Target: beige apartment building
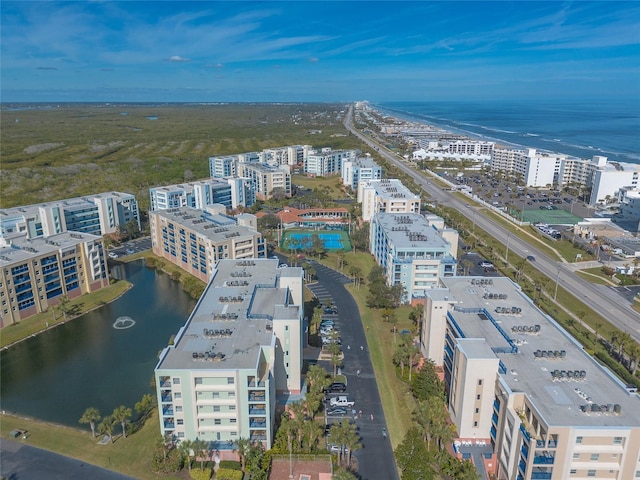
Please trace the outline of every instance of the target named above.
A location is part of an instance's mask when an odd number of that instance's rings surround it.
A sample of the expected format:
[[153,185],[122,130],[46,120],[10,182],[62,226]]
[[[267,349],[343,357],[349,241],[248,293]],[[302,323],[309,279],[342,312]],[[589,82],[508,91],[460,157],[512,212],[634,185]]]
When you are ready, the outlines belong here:
[[85,233],[67,232],[54,235],[29,239],[24,232],[0,237],[0,327],[4,327],[18,322],[58,304],[63,296],[72,299],[100,289],[109,285],[108,270],[102,242],[102,237]]
[[375,214],[382,212],[391,213],[420,213],[421,205],[421,200],[420,196],[413,193],[398,179],[381,179],[377,180],[362,181],[358,183],[357,200],[362,206],[362,215],[363,221],[371,221]]
[[440,279],[446,288],[426,290],[421,346],[424,355],[443,368],[450,415],[461,441],[492,445],[494,453],[497,477],[501,480],[530,480],[605,479],[630,480],[640,477],[640,401],[635,388],[628,387],[584,351],[580,344],[553,320],[537,308],[515,283],[504,277],[452,277]]
[[232,217],[225,214],[226,208],[222,205],[213,205],[204,210],[183,207],[149,212],[152,249],[155,254],[168,260],[203,281],[208,282],[217,262],[223,259],[244,259],[265,257],[266,245],[262,235],[257,230],[257,218],[250,214],[242,214]]

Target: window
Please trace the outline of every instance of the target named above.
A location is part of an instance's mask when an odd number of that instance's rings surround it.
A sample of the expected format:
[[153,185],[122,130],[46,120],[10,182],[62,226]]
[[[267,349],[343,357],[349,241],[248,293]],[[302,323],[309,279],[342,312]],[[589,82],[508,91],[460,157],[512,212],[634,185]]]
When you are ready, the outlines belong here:
[[577,438],[576,436],[576,444],[582,444],[583,437],[582,436],[578,436]]
[[596,470],[595,470],[591,469],[593,470],[588,470],[587,473],[587,477],[595,477],[596,475]]
[[482,378],[481,380],[480,378],[478,381],[478,386],[482,386],[483,382]]
[[234,377],[227,377],[227,384],[234,384]]
[[479,408],[475,408],[475,413],[478,414],[479,412]]
[[570,472],[570,474],[576,474],[577,472],[577,470],[575,469],[571,469]]
[[480,400],[481,396],[479,393],[477,396],[476,394],[476,400]]
[[573,455],[573,459],[579,459],[580,455],[579,453],[574,453]]
[[172,381],[173,384],[178,385],[180,384],[180,378],[176,377],[177,378],[173,378]]
[[174,397],[176,399],[181,399],[181,393],[179,392],[175,392]]
[[184,420],[182,419],[177,419],[177,425],[184,425]]
[[613,442],[614,445],[618,445],[622,444],[623,437],[614,437]]
[[237,423],[237,419],[235,418],[231,418],[230,421],[231,424],[233,424]]
[[289,330],[289,326],[285,326],[285,331],[288,331]]
[[228,408],[229,411],[234,411],[236,410],[236,406],[234,405],[229,405]]
[[220,406],[213,406],[213,411],[216,412],[220,412]]
[[478,426],[478,422],[476,421],[474,421],[473,426],[473,427],[477,427]]
[[228,398],[235,398],[235,392],[228,392]]
[[203,381],[202,377],[196,377],[195,380],[195,384],[198,385],[202,385],[202,381]]
[[598,461],[599,459],[599,455],[598,453],[595,453],[591,454],[591,458],[590,456],[591,461]]
[[179,405],[177,406],[175,406],[176,413],[181,413],[183,411],[183,407]]
[[184,432],[178,432],[178,438],[184,438],[185,434]]
[[216,399],[219,398],[220,398],[220,392],[212,392],[212,398]]
[[214,419],[214,424],[216,425],[220,425],[221,423],[221,419]]

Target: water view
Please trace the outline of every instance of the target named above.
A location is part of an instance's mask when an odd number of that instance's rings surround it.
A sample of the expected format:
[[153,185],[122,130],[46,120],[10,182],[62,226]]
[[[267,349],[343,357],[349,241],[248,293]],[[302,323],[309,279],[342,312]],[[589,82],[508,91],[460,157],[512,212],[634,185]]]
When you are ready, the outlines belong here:
[[146,393],[152,393],[150,384],[158,353],[184,322],[196,302],[182,290],[179,283],[172,281],[167,275],[147,269],[142,261],[112,267],[112,276],[131,282],[134,286],[124,295],[112,303],[72,321],[23,342],[1,353],[0,364],[1,409],[44,420],[77,427],[79,418],[88,406],[98,408],[103,415],[111,413],[116,406],[123,405],[133,408],[135,403]]

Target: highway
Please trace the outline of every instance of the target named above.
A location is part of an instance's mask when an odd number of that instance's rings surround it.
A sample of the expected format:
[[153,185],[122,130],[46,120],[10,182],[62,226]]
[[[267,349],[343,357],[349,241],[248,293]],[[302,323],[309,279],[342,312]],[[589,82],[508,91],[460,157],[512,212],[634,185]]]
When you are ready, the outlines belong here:
[[355,129],[352,124],[353,106],[350,107],[344,123],[346,128],[388,160],[413,178],[415,182],[437,202],[454,208],[482,229],[497,239],[501,239],[504,245],[509,240],[509,251],[523,257],[534,255],[535,261],[530,264],[552,280],[557,281],[566,290],[622,331],[627,331],[636,342],[640,343],[640,315],[632,309],[623,298],[607,287],[593,284],[581,278],[564,263],[553,259],[510,232],[475,208],[469,208],[453,194],[444,190],[407,165],[383,146],[378,144]]

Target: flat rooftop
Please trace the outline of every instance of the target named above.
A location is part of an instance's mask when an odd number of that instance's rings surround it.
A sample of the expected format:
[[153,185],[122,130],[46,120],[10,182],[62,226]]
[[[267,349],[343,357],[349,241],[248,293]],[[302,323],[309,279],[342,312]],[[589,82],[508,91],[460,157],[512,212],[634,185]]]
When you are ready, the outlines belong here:
[[274,341],[273,322],[280,320],[299,320],[301,306],[293,305],[288,288],[279,288],[279,276],[301,275],[300,267],[278,268],[278,259],[251,259],[247,260],[223,260],[218,263],[212,278],[189,318],[176,337],[175,344],[158,364],[157,369],[220,370],[257,368],[262,347],[272,345]]
[[[434,299],[447,300],[454,304],[452,316],[467,338],[485,338],[492,352],[500,359],[507,371],[502,376],[512,392],[524,392],[548,425],[591,426],[640,426],[640,398],[629,393],[622,382],[616,379],[603,368],[563,329],[552,319],[539,310],[521,290],[519,286],[506,277],[452,277],[441,279],[449,290],[431,291],[426,293]],[[620,405],[620,414],[596,412],[585,413],[581,409],[582,405]],[[554,380],[553,371],[566,374]]]
[[103,199],[110,198],[130,200],[135,198],[132,194],[117,192],[103,192],[103,193],[72,198],[47,202],[36,204],[0,209],[0,217],[32,216],[38,214],[40,208],[59,207],[65,209],[72,207],[77,208],[86,205],[95,206],[94,199]]
[[436,249],[440,250],[444,250],[450,245],[428,221],[424,216],[414,213],[388,213],[382,212],[376,214],[376,220],[384,230],[387,236],[393,244],[395,249],[419,248],[432,250]]
[[164,218],[174,223],[179,224],[190,230],[195,232],[218,243],[223,242],[232,237],[252,237],[258,233],[249,227],[237,224],[235,218],[222,214],[214,214],[189,207],[179,207],[170,209],[151,212],[151,214]]
[[77,245],[86,242],[97,241],[101,241],[102,237],[84,233],[67,232],[45,237],[39,237],[31,239],[27,239],[24,233],[7,236],[6,240],[10,242],[10,245],[0,247],[0,266],[7,266],[22,262],[28,261],[32,258],[48,254],[51,254],[71,248],[75,249]]
[[375,188],[377,194],[382,198],[391,200],[398,199],[413,199],[420,200],[420,197],[407,188],[399,179],[383,179],[379,180],[372,180],[368,181],[364,188],[370,187]]

